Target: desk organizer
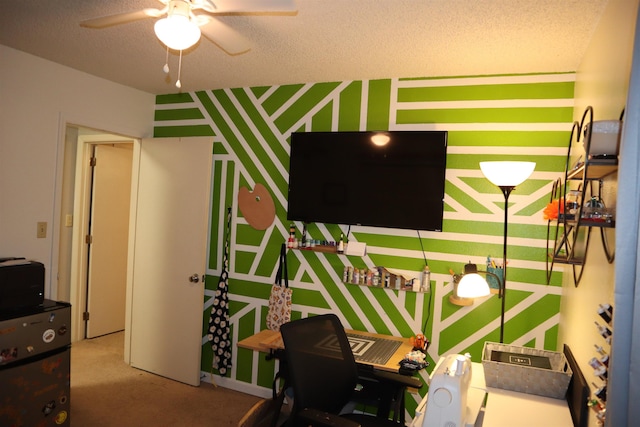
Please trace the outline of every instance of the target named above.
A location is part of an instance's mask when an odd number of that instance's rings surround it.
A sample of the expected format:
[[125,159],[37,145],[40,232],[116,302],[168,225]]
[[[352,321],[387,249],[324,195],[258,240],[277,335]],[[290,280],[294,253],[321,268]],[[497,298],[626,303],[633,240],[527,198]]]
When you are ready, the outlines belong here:
[[[572,377],[572,371],[563,353],[489,342],[484,343],[482,362],[487,386],[559,399],[564,399],[570,381]],[[508,362],[492,360],[493,351],[502,352],[503,357],[507,354],[511,355],[512,362]],[[548,363],[547,367],[535,367],[536,363],[540,366]]]

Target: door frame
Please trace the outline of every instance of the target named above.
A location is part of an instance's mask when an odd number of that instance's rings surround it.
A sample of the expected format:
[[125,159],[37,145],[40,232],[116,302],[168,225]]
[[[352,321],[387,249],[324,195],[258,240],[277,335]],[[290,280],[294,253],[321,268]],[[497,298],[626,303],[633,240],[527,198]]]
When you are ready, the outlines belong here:
[[[93,146],[102,143],[133,143],[134,151],[133,163],[134,163],[133,173],[135,173],[136,149],[139,139],[106,133],[79,134],[77,140],[77,151],[75,168],[74,208],[73,219],[74,224],[71,248],[70,291],[70,302],[72,306],[72,341],[78,341],[83,340],[86,334],[86,325],[82,315],[86,311],[87,299],[86,284],[88,276],[88,248],[85,242],[85,237],[91,215],[90,197],[92,186],[92,178],[89,165],[89,161],[93,152]],[[132,175],[132,192],[135,187],[134,183],[135,179]],[[130,306],[125,306],[125,312],[129,311]],[[125,331],[127,328],[127,323],[125,323]]]

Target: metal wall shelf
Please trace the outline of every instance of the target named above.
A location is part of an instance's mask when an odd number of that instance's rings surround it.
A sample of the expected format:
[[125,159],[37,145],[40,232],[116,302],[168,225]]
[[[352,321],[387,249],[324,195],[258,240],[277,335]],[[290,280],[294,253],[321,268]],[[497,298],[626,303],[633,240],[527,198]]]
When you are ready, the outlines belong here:
[[[593,119],[593,109],[590,105],[585,111],[580,122],[574,122],[568,146],[564,180],[558,179],[553,184],[549,203],[558,203],[558,219],[548,219],[547,238],[547,284],[549,284],[555,263],[572,265],[574,284],[577,287],[582,277],[586,260],[592,229],[600,229],[603,246],[608,262],[612,264],[615,254],[608,242],[606,230],[615,228],[615,218],[589,217],[587,211],[587,203],[593,199],[601,201],[603,179],[617,172],[618,166],[618,158],[590,158],[591,132],[586,133],[583,143],[584,147],[584,162],[576,161],[574,166],[570,166],[574,157],[571,147],[580,142],[581,134],[585,126],[592,127]],[[573,190],[579,190],[578,208],[573,216],[569,217],[562,214],[567,194]]]

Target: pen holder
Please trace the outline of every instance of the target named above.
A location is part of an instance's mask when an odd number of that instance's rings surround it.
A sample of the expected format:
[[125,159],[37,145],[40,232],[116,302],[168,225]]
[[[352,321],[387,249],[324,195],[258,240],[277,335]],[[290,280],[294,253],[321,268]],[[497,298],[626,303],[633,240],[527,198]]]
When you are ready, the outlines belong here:
[[494,274],[501,280],[499,282],[496,278],[490,275],[486,275],[486,279],[492,294],[499,294],[501,287],[501,283],[504,282],[504,269],[502,268],[487,266],[487,272]]

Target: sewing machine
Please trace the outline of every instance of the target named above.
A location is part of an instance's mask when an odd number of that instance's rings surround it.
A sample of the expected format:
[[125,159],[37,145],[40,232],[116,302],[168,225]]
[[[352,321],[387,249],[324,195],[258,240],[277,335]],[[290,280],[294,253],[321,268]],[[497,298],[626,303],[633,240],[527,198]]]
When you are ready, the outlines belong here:
[[468,356],[456,354],[452,354],[440,359],[432,373],[428,393],[418,406],[411,427],[474,427],[480,411],[486,391],[482,389],[471,387],[472,363]]

